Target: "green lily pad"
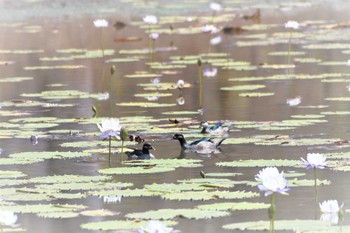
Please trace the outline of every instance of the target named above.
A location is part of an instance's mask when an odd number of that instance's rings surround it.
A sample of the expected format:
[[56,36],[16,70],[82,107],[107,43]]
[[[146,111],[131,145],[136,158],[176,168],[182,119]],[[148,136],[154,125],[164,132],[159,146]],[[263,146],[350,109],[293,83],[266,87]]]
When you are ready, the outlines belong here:
[[164,103],[146,102],[125,102],[123,103],[119,103],[115,104],[118,106],[135,107],[153,108],[156,107],[169,107],[176,106],[176,104],[173,104],[169,103],[169,104]]
[[251,90],[255,90],[267,87],[264,85],[240,85],[238,86],[226,87],[220,88],[221,90],[230,91],[242,91]]
[[222,217],[230,215],[230,213],[226,211],[205,210],[197,209],[161,209],[157,210],[152,210],[144,212],[138,213],[131,213],[126,215],[127,218],[138,219],[148,219],[167,220],[179,217],[190,219],[209,219],[217,217]]
[[30,80],[34,79],[32,78],[34,77],[9,77],[7,78],[0,78],[0,83],[5,83],[20,82]]
[[190,191],[182,192],[174,193],[176,192],[163,194],[162,198],[166,200],[176,200],[181,201],[185,200],[196,201],[206,200],[227,199],[236,199],[251,198],[259,196],[259,194],[255,192],[237,191],[232,192],[226,191],[209,191],[205,190],[203,191]]
[[[277,220],[279,221],[274,221],[274,230],[286,230],[293,231],[304,232],[307,230],[315,230],[320,229],[320,230],[330,226],[330,223],[317,220]],[[245,222],[229,224],[223,226],[224,229],[231,230],[242,230],[240,229],[259,231],[269,231],[270,229],[270,221],[254,221],[250,222]]]
[[213,210],[221,210],[219,211],[228,210],[249,210],[266,209],[270,207],[270,204],[265,203],[251,202],[224,202],[222,203],[217,203],[201,205],[197,206],[198,209]]
[[107,94],[109,93],[94,93],[94,94],[86,92],[82,92],[77,90],[54,90],[50,91],[44,91],[40,93],[25,93],[21,94],[21,96],[26,97],[39,97],[45,99],[65,99],[84,98],[92,98],[100,100],[107,99],[109,95]]
[[244,93],[239,93],[239,96],[244,97],[264,97],[276,95],[272,92],[246,92]]
[[79,211],[84,209],[88,207],[82,205],[78,205],[58,204],[27,204],[25,205],[20,205],[2,206],[1,204],[0,208],[1,210],[5,210],[12,211],[16,213],[37,213],[51,213],[66,212]]
[[[91,222],[82,224],[81,227],[82,229],[91,230],[101,231],[120,230],[126,230],[137,229],[148,224],[148,221],[144,221],[134,220],[135,221],[127,220],[108,220],[110,221]],[[177,222],[175,221],[160,221],[160,223],[165,225],[166,226],[173,226],[177,224]]]
[[137,73],[135,74],[125,75],[126,78],[153,78],[161,76],[159,74],[145,73]]
[[58,66],[27,66],[23,68],[26,70],[48,70],[65,69],[77,69],[86,68],[85,66],[81,65],[62,65]]
[[78,217],[79,215],[79,213],[75,212],[51,212],[49,213],[38,213],[37,216],[44,218],[61,219]]
[[81,152],[57,152],[59,151],[54,152],[50,151],[45,151],[47,152],[23,152],[12,154],[9,155],[10,158],[12,158],[20,160],[35,160],[54,159],[75,158],[86,157],[91,155],[92,154]]
[[300,160],[288,160],[284,159],[278,160],[274,159],[268,160],[260,159],[256,159],[258,160],[243,160],[227,162],[220,162],[216,163],[216,166],[222,167],[264,167],[275,166],[279,167],[284,166],[294,167],[299,165],[301,164]]
[[107,175],[124,174],[145,174],[158,173],[167,172],[175,170],[175,168],[171,167],[120,167],[118,168],[110,168],[102,169],[98,170],[99,173]]

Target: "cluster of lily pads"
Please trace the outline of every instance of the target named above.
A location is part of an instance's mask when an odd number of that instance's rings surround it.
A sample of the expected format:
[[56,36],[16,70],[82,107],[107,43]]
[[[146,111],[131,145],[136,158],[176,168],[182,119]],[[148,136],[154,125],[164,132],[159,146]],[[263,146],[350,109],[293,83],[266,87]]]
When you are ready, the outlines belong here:
[[[95,20],[92,24],[99,29],[98,42],[99,49],[58,49],[54,56],[40,56],[45,50],[0,50],[0,54],[14,54],[19,55],[38,54],[43,65],[23,67],[26,72],[39,72],[43,70],[77,70],[87,69],[86,65],[63,65],[59,63],[89,59],[102,58],[101,81],[104,85],[105,68],[110,65],[110,84],[112,79],[135,80],[151,80],[147,82],[138,82],[137,87],[150,92],[134,94],[134,98],[144,98],[145,102],[116,102],[117,107],[131,107],[147,109],[178,108],[182,110],[161,112],[161,117],[148,116],[149,112],[142,116],[131,116],[115,118],[100,117],[101,108],[93,106],[94,117],[88,118],[33,117],[33,106],[48,110],[79,107],[80,103],[76,99],[90,99],[101,102],[110,100],[114,92],[110,90],[97,93],[66,89],[66,84],[54,83],[47,86],[50,90],[44,90],[38,93],[22,93],[21,98],[1,102],[0,116],[9,120],[0,123],[0,140],[29,139],[35,149],[44,141],[57,141],[62,151],[31,151],[8,154],[0,150],[0,154],[7,156],[0,158],[0,166],[28,166],[49,161],[74,161],[73,166],[86,161],[103,166],[94,170],[98,175],[76,175],[72,174],[29,177],[25,172],[14,170],[1,170],[0,209],[0,221],[3,231],[24,231],[19,223],[17,214],[29,214],[48,219],[83,218],[82,229],[95,230],[130,230],[142,232],[173,232],[180,219],[199,219],[224,218],[235,223],[222,225],[225,230],[288,230],[298,232],[335,232],[339,230],[339,221],[343,216],[343,205],[332,199],[319,202],[319,186],[331,185],[331,181],[317,179],[317,169],[327,168],[337,171],[349,171],[348,152],[308,153],[306,159],[299,160],[283,159],[248,159],[216,162],[213,166],[230,172],[215,172],[204,166],[203,158],[192,159],[183,157],[183,149],[178,159],[171,159],[159,154],[155,160],[124,161],[121,157],[119,166],[111,166],[112,155],[130,151],[129,146],[136,146],[135,140],[131,142],[127,136],[134,132],[138,136],[157,135],[156,144],[176,132],[180,132],[188,138],[198,139],[203,136],[198,129],[200,122],[196,119],[206,117],[206,106],[204,88],[206,80],[222,77],[227,71],[284,70],[288,72],[265,76],[229,77],[228,82],[244,82],[244,85],[220,86],[220,92],[237,93],[241,99],[252,98],[268,98],[275,95],[268,86],[269,82],[319,80],[324,84],[348,82],[349,73],[296,73],[296,64],[316,64],[322,67],[350,65],[345,61],[326,61],[313,57],[305,57],[306,51],[292,51],[293,45],[301,43],[303,49],[310,51],[317,49],[344,49],[343,54],[350,54],[347,43],[326,43],[339,36],[338,28],[345,28],[349,24],[329,24],[323,21],[287,22],[282,32],[273,32],[269,36],[264,30],[280,28],[281,24],[251,24],[240,27],[223,27],[219,25],[237,18],[253,21],[259,19],[260,11],[250,15],[238,16],[231,5],[224,7],[220,4],[213,2],[209,4],[210,15],[194,17],[181,16],[177,17],[146,15],[142,20],[130,23],[143,29],[147,37],[147,49],[123,49],[117,52],[106,47],[104,30],[109,27],[109,21],[104,19]],[[350,115],[349,111],[324,110],[328,105],[301,106],[303,96],[297,95],[282,101],[286,108],[321,111],[317,113],[298,114],[294,112],[290,119],[269,121],[241,120],[222,120],[233,132],[224,142],[224,148],[239,145],[294,147],[305,146],[315,148],[338,149],[349,142],[340,138],[328,138],[323,135],[316,136],[292,135],[286,133],[313,126],[321,126],[328,121],[327,116]],[[278,210],[283,208],[283,203],[276,201],[276,193],[287,194],[297,187],[314,187],[315,220],[279,220]],[[262,63],[257,65],[251,61],[236,61],[229,54],[212,52],[226,40],[220,33],[236,35],[235,48],[245,48],[249,46],[288,45],[288,51],[270,51],[267,56],[286,58],[287,64]],[[131,198],[162,200],[166,203],[173,201],[186,203],[186,207],[172,208],[154,208],[143,212],[131,211],[123,216],[108,209],[95,208],[84,204],[60,204],[66,202],[84,200],[89,197],[94,198],[108,206],[121,205],[124,199]],[[171,55],[167,61],[157,61],[157,53],[176,51],[177,47],[173,44],[164,48],[156,46],[163,37],[178,35],[204,35],[208,40],[207,47],[201,53],[185,55]],[[159,183],[150,182],[138,183],[138,178],[153,177],[157,174],[172,174],[176,171],[186,171],[191,169],[197,171],[195,177],[191,176],[171,182]],[[262,217],[268,221],[255,221],[243,222],[232,220],[229,216],[235,211],[254,211],[267,210],[268,214]],[[126,74],[122,77],[114,77],[119,68],[118,64],[144,61],[148,70]],[[298,169],[305,167],[313,170],[313,179],[299,178],[307,174],[290,171],[280,172],[277,168],[282,166]],[[173,81],[164,81],[183,70],[195,68],[195,82],[184,76]],[[248,180],[238,179],[244,174],[232,171],[237,168],[251,168],[257,175]],[[189,102],[185,95],[188,90],[193,92],[198,100],[195,108],[190,111],[184,110]],[[230,201],[260,197],[256,187],[270,197],[270,202]],[[25,82],[35,79],[34,77],[0,78],[0,83]],[[348,96],[332,96],[324,99],[329,103],[350,101]],[[176,102],[158,102],[163,98],[172,96],[174,91],[177,95]],[[116,38],[116,41],[139,41],[138,37]],[[284,3],[290,7],[308,7],[301,3]],[[92,222],[86,222],[86,216],[97,218]],[[304,33],[297,31],[303,27],[311,28]],[[9,61],[2,63],[10,66],[15,64]],[[317,39],[323,43],[309,43]],[[344,232],[350,227],[342,226]],[[326,32],[327,38],[321,37]],[[254,132],[253,136],[246,132]],[[103,221],[95,220],[102,217]]]

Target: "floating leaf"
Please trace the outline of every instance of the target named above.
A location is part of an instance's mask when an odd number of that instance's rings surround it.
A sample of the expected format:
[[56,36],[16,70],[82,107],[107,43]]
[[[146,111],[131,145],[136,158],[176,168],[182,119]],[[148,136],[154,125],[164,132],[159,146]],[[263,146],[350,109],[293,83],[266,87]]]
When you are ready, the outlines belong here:
[[[274,223],[274,230],[288,230],[292,231],[305,232],[306,230],[310,230],[325,229],[325,228],[330,226],[330,223],[317,220],[275,220]],[[229,224],[223,226],[224,229],[231,230],[239,230],[243,229],[252,231],[252,230],[256,231],[260,230],[261,231],[269,231],[270,229],[270,221],[255,221],[251,222],[245,222]]]
[[198,209],[213,210],[221,210],[219,211],[228,210],[249,210],[266,209],[270,207],[270,204],[265,203],[249,202],[224,202],[222,203],[217,203],[201,205],[197,206]]
[[82,182],[90,182],[107,181],[112,179],[112,177],[108,176],[100,176],[102,175],[96,176],[91,176],[71,175],[52,175],[54,176],[49,176],[35,177],[30,179],[30,182],[35,183],[46,183],[48,184],[53,183],[57,184],[58,183],[69,183],[73,182],[77,183]]
[[151,102],[126,102],[122,103],[118,103],[115,105],[119,106],[136,107],[152,108],[155,107],[169,107],[176,106],[176,104],[157,103]]
[[275,94],[272,92],[246,92],[244,93],[240,93],[239,96],[244,97],[261,97],[272,96]]
[[240,85],[238,86],[226,87],[220,88],[221,90],[232,91],[242,91],[251,90],[255,90],[267,87],[264,85]]
[[[137,220],[133,221],[128,220],[122,221],[124,220],[110,220],[108,221],[94,222],[82,224],[81,227],[82,229],[91,230],[101,231],[118,230],[126,230],[135,229],[135,230],[141,227],[142,226],[146,226],[148,223],[148,221],[141,221]],[[177,222],[173,221],[159,221],[166,226],[172,226],[177,224]]]
[[202,160],[188,159],[157,159],[155,160],[135,160],[128,162],[130,161],[125,161],[124,164],[126,164],[134,166],[134,165],[146,167],[144,166],[157,166],[174,168],[183,167],[200,167],[203,165],[199,164],[203,161]]
[[174,168],[170,167],[120,167],[118,168],[110,168],[102,169],[98,170],[99,173],[108,175],[123,174],[145,174],[156,173],[167,172],[175,170]]
[[138,213],[131,213],[126,215],[127,218],[140,219],[148,219],[167,220],[172,219],[176,217],[180,217],[190,219],[209,219],[217,217],[222,217],[230,215],[230,213],[226,211],[205,210],[195,209],[161,209],[157,210],[152,210],[144,212]]
[[31,77],[9,77],[7,78],[0,78],[0,83],[7,83],[18,82],[30,80],[34,79]]
[[26,70],[44,70],[61,69],[78,69],[85,68],[85,66],[81,65],[63,65],[59,66],[27,66],[23,68]]
[[46,99],[64,99],[83,98],[92,98],[100,100],[108,99],[109,95],[108,93],[99,93],[93,94],[76,90],[53,90],[51,91],[44,91],[40,93],[25,93],[21,94],[21,96],[26,97],[38,97]]
[[199,114],[199,112],[197,111],[171,111],[167,112],[163,112],[162,114],[169,115],[188,115]]
[[300,160],[288,160],[284,159],[278,160],[274,159],[266,160],[262,159],[259,159],[255,160],[243,160],[227,162],[220,162],[216,163],[216,166],[222,167],[220,166],[227,167],[263,167],[276,166],[278,167],[283,166],[287,166],[292,167],[297,166],[301,164]]
[[203,200],[227,199],[236,199],[251,198],[259,196],[259,194],[255,192],[236,191],[232,192],[226,191],[211,191],[209,192],[206,190],[202,191],[192,191],[173,193],[167,193],[163,195],[162,196],[163,199],[168,200],[176,200],[180,201],[185,200],[189,200],[193,201],[198,200],[198,201]]
[[97,210],[85,210],[80,212],[80,214],[84,216],[95,217],[100,217],[113,216],[118,215],[118,213],[110,211],[111,210],[103,209],[99,209]]
[[16,213],[51,213],[66,212],[79,211],[84,209],[88,207],[82,205],[78,205],[58,204],[27,204],[25,205],[18,205],[4,206],[0,206],[0,210],[5,210],[12,211]]
[[38,213],[37,216],[45,218],[52,218],[56,219],[71,218],[78,217],[79,215],[79,213],[75,212],[50,212],[48,213]]
[[125,75],[126,78],[153,78],[161,76],[159,74],[143,73],[137,73],[135,74]]

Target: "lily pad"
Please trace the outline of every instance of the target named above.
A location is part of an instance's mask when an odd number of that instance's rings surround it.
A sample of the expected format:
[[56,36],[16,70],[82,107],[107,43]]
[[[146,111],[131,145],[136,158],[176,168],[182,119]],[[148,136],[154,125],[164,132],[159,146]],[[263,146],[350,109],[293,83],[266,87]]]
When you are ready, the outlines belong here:
[[135,107],[153,108],[162,107],[169,107],[176,106],[176,104],[168,103],[169,104],[165,103],[145,102],[125,102],[123,103],[119,103],[115,104],[118,106]]
[[167,172],[175,170],[175,168],[171,167],[120,167],[118,168],[110,168],[102,169],[98,170],[99,173],[107,175],[126,174],[145,174],[158,173]]
[[297,166],[301,164],[300,160],[288,160],[284,159],[278,160],[274,159],[266,160],[262,159],[259,159],[255,160],[243,160],[227,162],[220,162],[216,163],[216,166],[222,167],[220,166],[227,167],[264,167],[273,166],[282,167],[286,166],[293,167]]
[[217,203],[201,205],[197,206],[198,209],[213,210],[221,210],[219,211],[226,210],[249,210],[266,209],[270,207],[270,204],[265,203],[251,202],[224,202],[222,203]]
[[[110,221],[105,221],[86,223],[81,225],[82,230],[83,229],[90,230],[102,231],[117,230],[128,230],[135,229],[135,230],[141,227],[142,226],[146,226],[148,223],[148,221],[130,220],[108,220]],[[172,226],[177,224],[177,222],[173,221],[159,221],[163,224],[167,226]]]
[[[304,232],[308,230],[321,230],[330,227],[330,223],[317,220],[277,220],[279,221],[274,221],[274,230],[286,230],[293,231]],[[251,230],[258,231],[269,231],[270,229],[270,221],[255,221],[251,222],[245,222],[229,224],[223,226],[224,229],[231,230],[239,230],[243,229],[253,231]]]
[[197,209],[161,209],[157,210],[152,210],[144,212],[138,213],[131,213],[126,215],[127,218],[138,219],[146,219],[169,220],[178,217],[190,219],[209,219],[217,217],[222,217],[230,215],[230,213],[226,211],[205,210]]
[[226,87],[220,88],[221,90],[230,91],[242,91],[251,90],[255,90],[267,87],[264,85],[240,85],[238,86]]

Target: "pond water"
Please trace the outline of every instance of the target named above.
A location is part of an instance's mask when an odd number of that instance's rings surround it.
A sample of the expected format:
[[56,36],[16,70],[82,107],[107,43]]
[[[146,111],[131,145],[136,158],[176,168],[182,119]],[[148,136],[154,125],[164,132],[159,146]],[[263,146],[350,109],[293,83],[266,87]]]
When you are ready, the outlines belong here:
[[[207,1],[178,1],[170,4],[166,1],[107,1],[102,6],[95,2],[45,1],[1,1],[0,96],[0,153],[0,188],[1,210],[14,211],[18,217],[16,226],[4,226],[3,231],[48,232],[100,232],[91,228],[117,232],[137,232],[139,221],[161,218],[174,221],[172,227],[182,232],[251,232],[244,225],[228,230],[222,227],[227,224],[269,220],[267,213],[270,198],[259,192],[254,176],[268,164],[284,171],[291,187],[288,195],[276,195],[276,228],[281,220],[290,220],[292,225],[304,224],[304,227],[286,228],[291,232],[350,232],[349,219],[346,212],[350,205],[348,181],[349,159],[349,82],[350,24],[348,20],[349,4],[345,1],[252,1],[220,1],[224,9],[213,16]],[[112,159],[108,160],[108,141],[100,141],[97,124],[104,118],[118,118],[130,134],[139,135],[156,148],[152,153],[161,161],[167,159],[175,164],[134,167],[145,174],[130,174],[120,169],[133,167],[120,162],[121,142],[112,141]],[[178,142],[171,139],[174,133],[182,132],[189,141],[201,138],[199,126],[201,121],[209,121],[210,125],[220,120],[232,129],[221,147],[219,153],[203,154],[182,151]],[[212,212],[189,214],[184,210],[174,217],[152,217],[150,213],[140,217],[134,213],[163,209],[188,209],[199,210],[199,205],[248,201],[247,207],[230,207]],[[329,226],[320,221],[318,202],[335,199],[344,204],[344,215],[338,222]],[[322,153],[330,160],[325,169],[317,169],[318,186],[316,195],[313,170],[306,170],[299,159],[309,153]],[[142,19],[146,15],[157,15],[159,23],[146,26]],[[98,18],[108,19],[109,27],[97,29],[92,22]],[[296,30],[285,29],[284,24],[290,20],[297,20],[301,26]],[[233,192],[244,191],[248,198],[228,197],[225,192]],[[208,24],[214,24],[219,30],[214,33],[203,32],[202,28]],[[287,105],[286,100],[300,97],[302,102],[295,106]],[[208,69],[217,69],[217,74],[207,77],[201,74]],[[179,79],[186,81],[185,87],[180,90],[176,86]],[[179,184],[187,179],[190,189],[170,184]],[[149,39],[149,33],[159,33],[159,38],[153,41]],[[141,148],[142,144],[127,142],[128,147]],[[35,144],[29,140],[33,134],[39,139]],[[173,124],[168,119],[177,119],[181,124]],[[116,71],[112,76],[109,71],[114,64]],[[135,224],[129,230],[121,224]],[[252,203],[267,203],[255,208]],[[202,182],[201,171],[208,175]],[[261,16],[252,16],[259,8]],[[220,37],[219,43],[209,42]],[[158,168],[168,170],[153,173]],[[100,222],[99,226],[89,225],[94,222]]]

